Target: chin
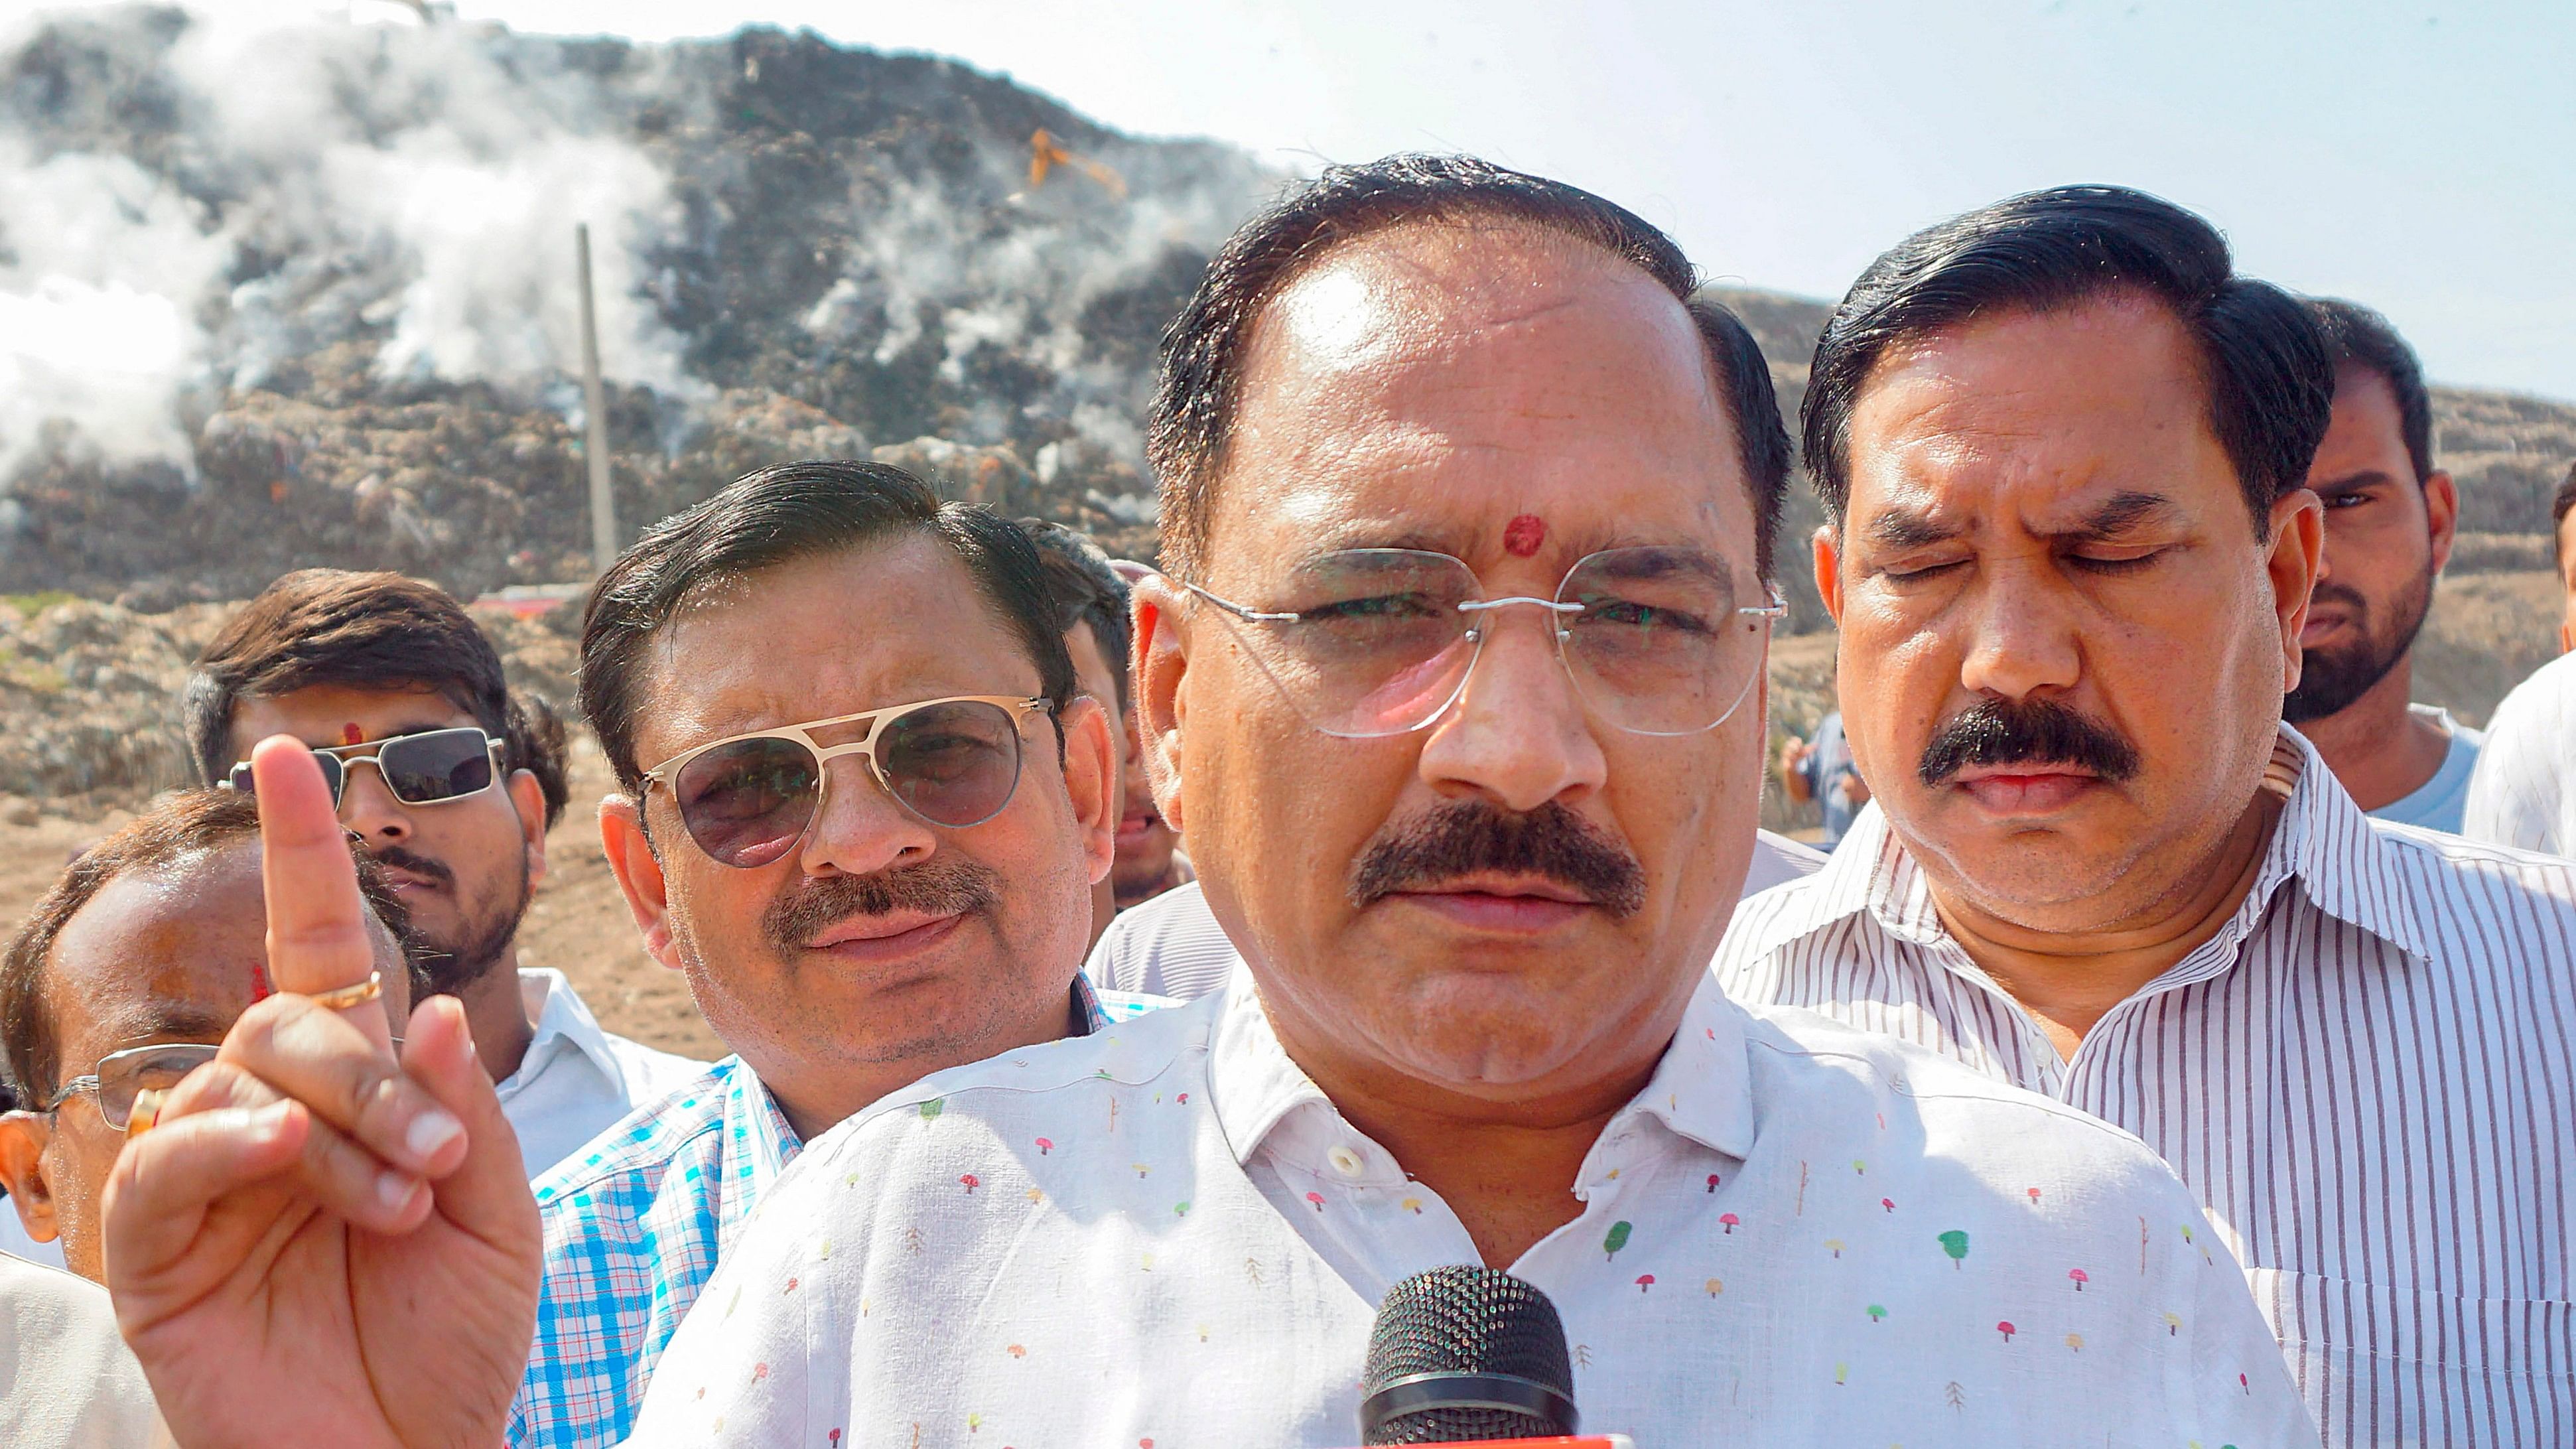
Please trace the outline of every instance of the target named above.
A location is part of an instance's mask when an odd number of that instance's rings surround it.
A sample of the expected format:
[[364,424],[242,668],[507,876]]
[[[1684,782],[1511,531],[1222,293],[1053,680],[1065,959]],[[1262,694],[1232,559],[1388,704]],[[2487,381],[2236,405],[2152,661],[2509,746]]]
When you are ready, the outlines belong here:
[[1569,1024],[1595,1017],[1602,995],[1575,985],[1538,985],[1517,974],[1455,970],[1420,982],[1394,1010],[1383,1042],[1390,1055],[1407,1062],[1423,1079],[1459,1086],[1506,1086],[1540,1079],[1563,1069],[1580,1050],[1568,1032]]

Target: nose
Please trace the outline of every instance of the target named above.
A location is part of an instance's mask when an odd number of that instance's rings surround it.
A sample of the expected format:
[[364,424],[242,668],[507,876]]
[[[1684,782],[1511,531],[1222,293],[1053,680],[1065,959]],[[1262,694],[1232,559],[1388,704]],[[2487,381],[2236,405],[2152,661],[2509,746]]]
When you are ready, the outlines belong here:
[[396,844],[407,840],[414,831],[406,811],[386,786],[381,771],[370,761],[345,766],[345,779],[340,808],[341,823],[371,844]]
[[806,874],[859,876],[921,863],[937,850],[939,842],[936,829],[899,803],[883,786],[864,758],[852,753],[826,762],[817,813],[800,848],[800,863]]
[[1461,697],[1432,727],[1417,766],[1424,781],[1445,797],[1475,795],[1516,814],[1602,785],[1607,763],[1557,645],[1558,616],[1533,604],[1485,611],[1478,625],[1483,638]]
[[1962,614],[1968,635],[1962,652],[1961,685],[1971,693],[2021,700],[2052,690],[2071,688],[2081,676],[2083,653],[2076,601],[2043,570],[2030,570],[1982,583]]

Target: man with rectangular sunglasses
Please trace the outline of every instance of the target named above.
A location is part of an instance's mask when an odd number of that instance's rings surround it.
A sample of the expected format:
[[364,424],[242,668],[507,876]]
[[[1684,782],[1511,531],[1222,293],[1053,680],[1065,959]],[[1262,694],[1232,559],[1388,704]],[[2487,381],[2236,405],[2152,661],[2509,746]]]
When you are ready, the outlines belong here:
[[232,618],[197,660],[185,697],[186,725],[204,783],[248,790],[250,746],[272,734],[292,734],[314,749],[346,826],[370,852],[410,908],[418,945],[421,994],[455,994],[466,1008],[485,1067],[499,1086],[531,1177],[543,1172],[643,1102],[696,1075],[702,1065],[603,1031],[559,970],[518,968],[515,936],[545,864],[545,834],[566,804],[561,727],[544,704],[511,695],[493,645],[455,600],[434,586],[395,574],[313,569],[285,574]]

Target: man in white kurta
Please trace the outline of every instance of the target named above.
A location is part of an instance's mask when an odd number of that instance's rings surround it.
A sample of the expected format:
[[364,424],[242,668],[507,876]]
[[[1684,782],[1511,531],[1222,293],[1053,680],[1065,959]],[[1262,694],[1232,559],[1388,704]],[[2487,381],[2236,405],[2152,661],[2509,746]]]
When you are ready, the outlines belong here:
[[[1449,1207],[1337,1113],[1271,1034],[1248,971],[1217,994],[1116,1028],[939,1075],[822,1138],[772,1192],[663,1359],[636,1445],[1329,1446],[1356,1442],[1360,1369],[1377,1300],[1401,1276],[1478,1255]],[[2178,1181],[2131,1135],[1895,1042],[1789,1010],[1746,1011],[1708,983],[1695,996],[1652,1082],[1606,1126],[1579,1175],[1583,1211],[1507,1268],[1547,1291],[1565,1320],[1583,1426],[1650,1446],[1777,1443],[2307,1445],[2314,1435],[2231,1259]]]

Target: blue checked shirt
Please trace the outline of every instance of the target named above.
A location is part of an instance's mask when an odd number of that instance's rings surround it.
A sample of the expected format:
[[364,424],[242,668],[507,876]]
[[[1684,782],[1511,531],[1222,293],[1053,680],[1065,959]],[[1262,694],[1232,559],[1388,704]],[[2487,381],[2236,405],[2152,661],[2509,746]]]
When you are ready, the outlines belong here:
[[[543,1278],[531,1354],[513,1409],[507,1442],[515,1449],[606,1449],[625,1441],[660,1355],[767,1187],[803,1145],[765,1088],[739,1057],[728,1057],[666,1096],[632,1113],[534,1183],[545,1237]],[[1088,1032],[1167,1003],[1160,998],[1094,992],[1085,977],[1075,977],[1074,1003]]]

